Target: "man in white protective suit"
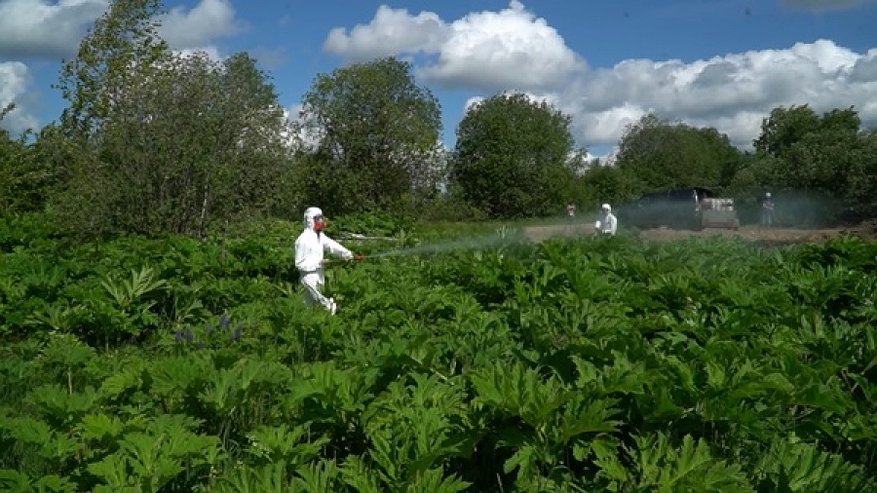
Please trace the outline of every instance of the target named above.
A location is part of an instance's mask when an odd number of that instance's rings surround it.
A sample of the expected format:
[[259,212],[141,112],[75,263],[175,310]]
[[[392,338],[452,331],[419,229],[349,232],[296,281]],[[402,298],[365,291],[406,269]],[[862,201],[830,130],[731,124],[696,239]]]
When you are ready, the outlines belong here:
[[334,299],[324,296],[321,291],[325,281],[324,272],[324,252],[328,252],[347,260],[362,260],[363,256],[354,254],[324,233],[327,223],[320,208],[310,207],[304,211],[304,229],[295,242],[295,265],[300,274],[300,282],[305,289],[305,293],[308,301],[313,304],[319,304],[334,315],[337,309]]
[[601,212],[599,217],[595,224],[595,229],[598,233],[603,234],[615,235],[617,230],[617,218],[612,213],[610,204],[604,203],[601,207]]

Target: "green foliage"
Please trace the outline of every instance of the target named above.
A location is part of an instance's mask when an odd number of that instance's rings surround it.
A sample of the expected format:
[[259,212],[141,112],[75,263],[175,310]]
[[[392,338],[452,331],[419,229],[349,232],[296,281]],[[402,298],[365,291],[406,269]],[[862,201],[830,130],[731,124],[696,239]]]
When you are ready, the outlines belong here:
[[759,491],[772,492],[828,491],[841,493],[873,490],[877,485],[860,467],[846,462],[840,456],[821,451],[814,445],[800,442],[794,436],[787,440],[772,443],[757,465],[757,477],[759,477]]
[[618,168],[626,171],[626,175],[637,182],[642,192],[693,186],[712,187],[723,185],[722,180],[741,158],[740,153],[730,143],[727,137],[710,128],[693,128],[684,124],[673,124],[659,120],[655,115],[649,114],[627,129],[619,144],[617,163]]
[[558,206],[569,193],[566,184],[572,179],[572,171],[567,165],[568,156],[573,149],[573,139],[570,132],[570,118],[545,102],[534,102],[524,93],[497,95],[479,103],[469,110],[458,127],[456,146],[451,165],[451,182],[468,202],[491,217],[537,216],[555,212]]
[[443,170],[438,144],[441,128],[440,109],[437,101],[430,91],[415,84],[409,63],[391,57],[337,69],[330,74],[319,74],[303,98],[302,118],[306,129],[319,139],[314,155],[305,156],[301,178],[308,195],[304,199],[309,203],[334,204],[333,210],[342,213],[398,207],[406,196],[412,193],[434,195],[436,182]]
[[[646,117],[625,133],[617,166],[593,168],[577,178],[568,116],[520,94],[494,96],[474,107],[461,122],[450,177],[439,148],[440,110],[429,90],[415,86],[410,64],[389,58],[321,74],[304,98],[304,125],[319,138],[316,148],[288,155],[287,128],[273,88],[250,56],[239,54],[217,63],[202,53],[176,57],[157,35],[160,1],[114,1],[61,71],[60,89],[70,104],[58,125],[43,128],[34,144],[0,135],[0,333],[0,489],[20,492],[265,491],[453,492],[468,491],[855,492],[877,490],[877,340],[874,336],[877,248],[856,237],[772,250],[721,238],[649,246],[627,238],[554,240],[533,247],[505,223],[421,226],[422,218],[549,215],[571,197],[583,204],[627,200],[648,189],[693,185],[724,186],[751,207],[766,185],[778,189],[779,214],[792,214],[792,191],[804,190],[804,206],[816,195],[860,214],[874,211],[877,141],[852,108],[816,115],[807,107],[778,108],[766,119],[754,155],[741,156],[722,134]],[[341,306],[336,316],[309,308],[301,299],[290,253],[302,204],[332,204],[330,214],[371,211],[339,218],[331,234],[381,236],[374,241],[348,235],[351,248],[371,255],[368,262],[328,266],[327,291]],[[202,238],[123,236],[85,243],[81,237],[121,232],[196,233]],[[231,222],[252,212],[291,213],[294,221]],[[435,195],[435,184],[451,177],[447,196]],[[79,235],[58,234],[56,221]]]
[[[116,1],[81,43],[78,55],[63,67],[60,87],[70,103],[61,122],[67,141],[53,141],[57,149],[47,157],[56,159],[67,178],[65,190],[53,203],[68,227],[85,236],[111,232],[163,233],[167,232],[203,234],[212,222],[228,220],[244,212],[277,208],[281,203],[279,189],[287,157],[286,126],[276,93],[250,56],[238,53],[220,62],[211,60],[206,53],[172,54],[156,33],[159,2],[144,0]],[[64,145],[73,144],[73,152],[65,151]]]
[[[335,317],[304,305],[290,267],[290,243],[300,223],[261,222],[228,237],[148,239],[133,237],[80,246],[31,226],[9,241],[0,259],[1,328],[8,341],[0,351],[0,488],[24,491],[768,491],[868,491],[874,488],[877,343],[874,336],[877,251],[874,244],[851,236],[820,244],[765,250],[739,240],[718,239],[644,245],[629,238],[552,240],[536,246],[519,241],[513,230],[494,223],[490,245],[446,242],[489,225],[422,229],[401,219],[377,215],[353,217],[334,225],[346,231],[370,228],[405,239],[419,255],[399,255],[328,267],[327,289],[341,306]],[[362,242],[363,249],[378,254],[388,246]],[[445,244],[420,243],[430,237]]]
[[72,104],[62,114],[62,126],[69,132],[75,132],[75,138],[93,138],[106,119],[112,116],[118,98],[132,89],[132,82],[142,77],[152,75],[157,69],[157,64],[168,52],[167,44],[156,34],[158,26],[156,19],[161,4],[160,0],[120,0],[112,2],[108,10],[95,24],[80,44],[76,57],[65,62],[61,70],[59,84],[63,97]]
[[739,466],[729,466],[722,461],[712,458],[705,440],[694,441],[688,434],[683,438],[681,447],[674,448],[663,433],[648,437],[638,437],[636,441],[636,450],[631,452],[635,464],[633,477],[637,491],[680,492],[716,492],[741,493],[754,491]]
[[765,118],[762,123],[762,133],[754,142],[755,149],[762,154],[774,157],[781,157],[790,152],[793,146],[807,135],[818,132],[820,120],[817,114],[807,105],[787,107],[780,107],[773,109],[769,117]]
[[20,493],[71,493],[76,491],[75,484],[56,475],[48,475],[34,480],[25,474],[12,470],[0,470],[0,486],[5,491]]
[[840,217],[851,219],[873,214],[873,170],[877,163],[877,148],[874,144],[873,132],[860,132],[860,118],[853,108],[837,109],[818,115],[808,105],[775,108],[763,121],[761,134],[754,142],[757,154],[763,158],[753,162],[750,170],[746,170],[743,180],[755,178],[749,189],[751,193],[770,187],[777,192],[778,211],[797,221],[800,217],[820,213],[809,222],[834,222]]
[[877,217],[877,130],[872,129],[860,133],[860,146],[856,147],[857,154],[851,158],[851,168],[848,177],[848,188],[846,196],[856,210],[865,217]]
[[331,233],[336,237],[352,234],[358,234],[371,237],[383,237],[392,238],[407,231],[412,231],[414,227],[414,218],[378,213],[357,214],[346,215],[336,220],[331,221]]
[[[39,210],[43,206],[50,187],[53,183],[55,177],[44,161],[40,160],[34,146],[27,143],[29,132],[22,134],[17,140],[13,140],[6,129],[0,128],[0,215],[7,216],[11,214]],[[15,105],[11,104],[4,108],[0,108],[0,123],[7,114],[14,109]]]
[[581,185],[581,194],[575,202],[581,206],[589,205],[596,211],[600,204],[607,202],[611,204],[621,204],[636,198],[642,193],[642,185],[637,179],[635,173],[616,166],[599,166],[587,169],[579,181]]

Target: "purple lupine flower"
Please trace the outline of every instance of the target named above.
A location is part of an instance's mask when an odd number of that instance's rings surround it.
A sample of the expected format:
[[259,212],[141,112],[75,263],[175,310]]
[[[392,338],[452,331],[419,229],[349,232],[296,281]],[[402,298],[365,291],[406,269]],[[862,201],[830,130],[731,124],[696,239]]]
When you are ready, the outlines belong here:
[[235,329],[229,337],[230,341],[236,341],[241,337],[242,333],[242,323],[238,323]]
[[231,321],[227,314],[223,313],[220,318],[219,322],[219,326],[222,330],[226,330],[229,328]]
[[193,341],[193,333],[191,329],[192,328],[187,328],[183,333],[182,335],[185,340],[189,343],[191,344]]
[[177,343],[183,343],[185,340],[183,335],[183,331],[177,330],[174,335],[174,337]]

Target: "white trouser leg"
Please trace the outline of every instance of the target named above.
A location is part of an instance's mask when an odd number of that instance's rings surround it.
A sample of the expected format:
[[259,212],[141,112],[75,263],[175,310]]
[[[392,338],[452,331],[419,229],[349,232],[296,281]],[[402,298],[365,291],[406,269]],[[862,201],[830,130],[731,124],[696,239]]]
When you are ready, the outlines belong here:
[[333,301],[322,294],[320,291],[323,285],[323,279],[319,272],[312,272],[301,275],[300,282],[304,287],[306,296],[309,302],[319,304],[327,310],[331,311],[332,309]]

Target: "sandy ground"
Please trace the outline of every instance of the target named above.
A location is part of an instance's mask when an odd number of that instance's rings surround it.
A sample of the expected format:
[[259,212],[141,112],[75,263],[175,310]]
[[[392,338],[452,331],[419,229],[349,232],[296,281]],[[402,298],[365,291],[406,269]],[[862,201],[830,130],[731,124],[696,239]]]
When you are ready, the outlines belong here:
[[[777,228],[762,228],[758,226],[742,226],[738,230],[724,229],[709,229],[701,231],[683,230],[677,230],[666,228],[643,230],[639,232],[639,238],[648,241],[670,241],[693,237],[719,236],[732,237],[736,236],[761,243],[780,244],[811,242],[821,242],[843,234],[855,234],[877,241],[877,229],[874,224],[869,224],[851,227],[820,229]],[[556,236],[580,236],[593,234],[593,224],[571,224],[569,225],[529,226],[523,229],[525,236],[532,241],[538,242]]]

